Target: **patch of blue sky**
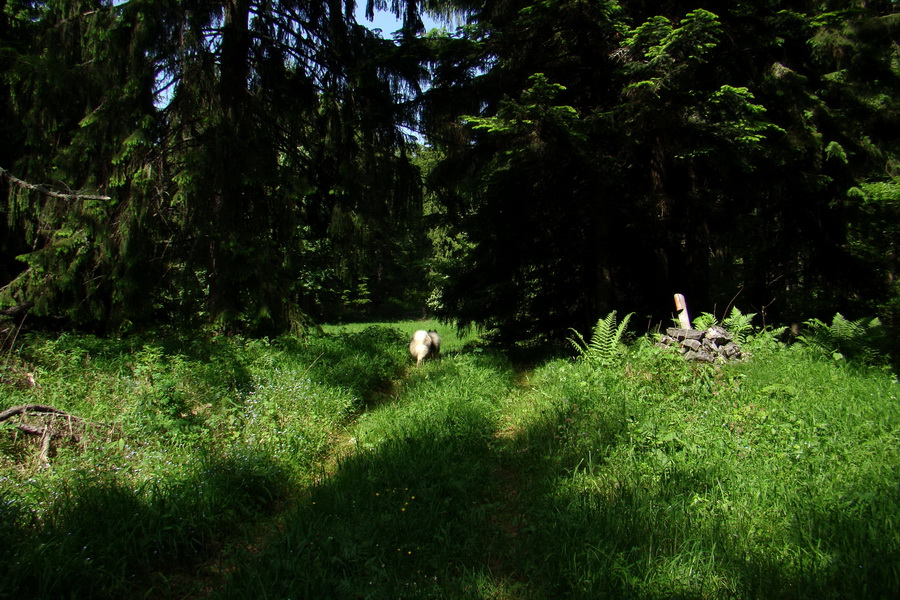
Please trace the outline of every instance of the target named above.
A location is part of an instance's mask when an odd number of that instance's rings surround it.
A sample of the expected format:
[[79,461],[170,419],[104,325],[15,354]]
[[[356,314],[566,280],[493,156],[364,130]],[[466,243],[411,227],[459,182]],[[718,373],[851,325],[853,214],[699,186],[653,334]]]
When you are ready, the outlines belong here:
[[[365,14],[365,2],[362,1],[357,4],[355,15],[357,22],[365,26],[371,30],[379,32],[381,37],[387,39],[391,38],[402,28],[402,21],[389,11],[374,11],[373,19],[369,20]],[[457,24],[456,20],[451,19],[447,20],[441,19],[437,19],[423,13],[421,17],[426,32],[436,29],[443,29],[454,30]]]

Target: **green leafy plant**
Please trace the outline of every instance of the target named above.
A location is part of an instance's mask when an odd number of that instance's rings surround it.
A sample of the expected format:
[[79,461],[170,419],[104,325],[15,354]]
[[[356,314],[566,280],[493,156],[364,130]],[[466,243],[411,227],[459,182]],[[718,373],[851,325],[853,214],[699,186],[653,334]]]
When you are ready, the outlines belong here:
[[751,323],[756,313],[743,314],[737,307],[732,307],[731,313],[727,318],[723,320],[722,325],[734,338],[737,343],[742,344],[746,342],[753,329]]
[[840,360],[856,358],[870,364],[877,361],[880,354],[879,348],[884,337],[884,333],[881,322],[878,318],[862,318],[850,321],[837,312],[829,324],[816,318],[805,321],[808,331],[798,337],[799,341],[814,350],[829,355],[835,360]]
[[[693,319],[692,323],[695,329],[700,330],[704,330],[719,324],[718,320],[713,313],[704,312]],[[676,318],[676,325],[679,325]]]
[[590,342],[586,342],[583,336],[576,329],[571,329],[576,337],[567,338],[579,353],[579,359],[595,366],[609,366],[618,361],[618,349],[631,317],[635,313],[628,313],[617,326],[616,311],[612,311],[606,317],[599,320],[592,331]]
[[712,313],[702,313],[693,320],[693,324],[696,329],[708,329],[711,327],[719,325],[731,333],[735,341],[741,344],[745,343],[748,339],[753,330],[752,321],[756,313],[743,314],[737,307],[732,307],[731,314],[720,322]]

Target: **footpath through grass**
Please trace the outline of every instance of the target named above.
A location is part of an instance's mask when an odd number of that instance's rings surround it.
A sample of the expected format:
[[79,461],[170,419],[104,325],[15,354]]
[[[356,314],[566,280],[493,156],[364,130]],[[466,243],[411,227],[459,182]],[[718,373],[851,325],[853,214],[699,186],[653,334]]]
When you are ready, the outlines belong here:
[[[221,343],[220,354],[158,349],[159,357],[141,362],[151,345],[85,352],[86,340],[33,342],[28,357],[45,387],[16,390],[19,399],[41,399],[119,426],[122,433],[94,447],[60,449],[49,468],[28,468],[28,448],[7,441],[2,456],[0,555],[0,596],[68,597],[355,598],[895,598],[900,590],[900,389],[894,376],[821,359],[803,349],[760,343],[749,361],[734,366],[691,365],[643,340],[633,344],[620,364],[597,369],[568,359],[548,360],[525,372],[499,354],[468,345],[444,330],[445,357],[411,369],[404,342],[419,323],[403,323],[399,329],[332,328],[333,337],[298,341]],[[112,365],[78,378],[78,394],[53,378],[69,364],[94,365],[103,354]]]
[[[374,328],[338,336],[262,340],[167,333],[108,340],[84,335],[43,336],[36,334],[4,356],[0,410],[19,405],[48,405],[85,420],[79,423],[37,414],[0,423],[0,598],[63,598],[197,597],[217,587],[243,547],[267,536],[283,512],[321,472],[321,465],[348,421],[400,377],[406,364],[404,336],[393,329]],[[57,433],[47,465],[39,458],[40,438],[23,434],[18,425],[50,428]],[[26,370],[30,370],[36,386],[29,385]]]

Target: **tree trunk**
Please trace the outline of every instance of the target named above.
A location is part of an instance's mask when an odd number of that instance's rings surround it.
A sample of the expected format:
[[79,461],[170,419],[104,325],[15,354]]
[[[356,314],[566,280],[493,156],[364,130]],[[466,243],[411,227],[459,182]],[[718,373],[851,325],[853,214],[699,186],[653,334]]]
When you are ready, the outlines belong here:
[[249,94],[248,90],[250,41],[249,30],[250,0],[225,0],[224,20],[221,32],[221,51],[218,99],[221,110],[210,155],[216,163],[207,167],[215,170],[212,179],[215,184],[210,192],[213,199],[209,248],[209,294],[208,299],[210,318],[230,321],[240,313],[241,272],[249,267],[241,264],[243,237],[248,196],[245,192],[246,147]]

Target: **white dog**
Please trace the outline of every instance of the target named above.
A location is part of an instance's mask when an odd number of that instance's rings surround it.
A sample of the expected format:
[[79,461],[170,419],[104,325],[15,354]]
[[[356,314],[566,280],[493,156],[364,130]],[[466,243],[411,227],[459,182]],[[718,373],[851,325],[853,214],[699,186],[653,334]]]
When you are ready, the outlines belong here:
[[441,339],[436,331],[417,330],[410,343],[409,348],[410,353],[416,360],[416,365],[420,366],[425,359],[431,357],[435,358],[439,356]]

